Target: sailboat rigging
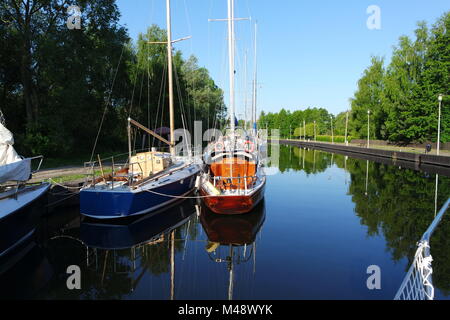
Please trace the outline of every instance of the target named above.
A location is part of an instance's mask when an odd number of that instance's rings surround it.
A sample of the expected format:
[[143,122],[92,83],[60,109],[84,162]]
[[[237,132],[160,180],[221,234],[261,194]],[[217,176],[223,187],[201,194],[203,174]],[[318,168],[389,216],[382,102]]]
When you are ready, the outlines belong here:
[[[128,117],[128,161],[124,168],[115,171],[114,164],[114,159],[112,159],[112,174],[107,177],[103,175],[100,180],[95,178],[94,163],[88,163],[92,168],[93,173],[92,183],[81,189],[80,194],[80,213],[85,216],[101,219],[113,219],[149,213],[177,201],[194,190],[196,177],[200,170],[200,166],[195,159],[190,156],[175,156],[175,140],[174,129],[175,125],[173,79],[172,44],[187,38],[172,41],[171,28],[171,17],[170,0],[166,0],[167,41],[158,43],[167,45],[168,78],[169,96],[170,141],[132,119]],[[137,153],[133,155],[131,139],[131,126],[135,126],[170,146],[170,152],[159,152],[153,147],[151,151]]]
[[235,121],[235,68],[234,64],[235,54],[235,41],[234,24],[235,20],[242,20],[234,17],[234,0],[228,0],[228,43],[229,65],[229,85],[230,89],[229,104],[229,115],[230,127],[226,134],[208,145],[203,157],[205,165],[201,180],[200,193],[205,203],[213,212],[223,214],[240,214],[249,212],[263,199],[266,180],[262,165],[261,152],[262,143],[256,128],[256,91],[256,79],[254,80],[253,95],[252,117],[253,127],[250,134],[242,128],[236,128]]

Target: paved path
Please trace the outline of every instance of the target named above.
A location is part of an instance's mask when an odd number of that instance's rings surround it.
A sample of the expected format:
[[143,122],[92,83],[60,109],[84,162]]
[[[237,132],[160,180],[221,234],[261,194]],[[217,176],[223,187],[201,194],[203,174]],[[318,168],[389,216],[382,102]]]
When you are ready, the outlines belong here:
[[84,174],[86,173],[86,169],[82,166],[66,166],[64,167],[56,168],[40,170],[40,171],[34,174],[33,173],[33,178],[30,182],[34,182],[43,180],[51,178],[62,177],[60,176],[75,175]]

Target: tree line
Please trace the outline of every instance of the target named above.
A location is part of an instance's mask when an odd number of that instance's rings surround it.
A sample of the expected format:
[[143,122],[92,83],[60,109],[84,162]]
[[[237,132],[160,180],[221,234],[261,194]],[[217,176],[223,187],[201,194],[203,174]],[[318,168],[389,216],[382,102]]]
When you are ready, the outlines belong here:
[[[0,48],[0,109],[4,115],[7,126],[15,135],[15,146],[22,155],[39,154],[55,157],[87,154],[92,150],[97,134],[101,128],[97,144],[97,152],[126,150],[126,120],[129,116],[151,128],[168,127],[167,51],[165,46],[148,42],[164,42],[166,38],[165,30],[155,25],[150,26],[146,32],[139,35],[136,44],[131,40],[125,27],[119,24],[120,13],[114,0],[26,0],[22,1],[6,0],[0,4],[0,37],[2,44]],[[212,80],[207,69],[199,67],[197,59],[193,55],[186,60],[179,50],[174,50],[175,98],[176,127],[190,126],[194,119],[211,123],[224,119],[223,91]],[[72,4],[80,7],[81,29],[70,30],[65,23],[70,15],[67,10]],[[140,146],[139,138],[136,134],[135,145]]]
[[258,120],[258,126],[263,129],[269,129],[267,130],[278,129],[281,138],[296,138],[301,137],[314,138],[314,136],[327,135],[341,136],[345,135],[345,125],[346,117],[345,113],[341,113],[336,116],[329,112],[325,108],[309,107],[302,110],[297,110],[292,112],[283,108],[278,112],[273,113],[273,112],[266,113],[262,111]]
[[[384,140],[402,144],[413,142],[437,141],[438,113],[438,96],[443,94],[441,113],[441,142],[450,142],[450,99],[448,95],[450,91],[450,11],[442,15],[430,29],[425,22],[418,22],[413,39],[407,36],[401,36],[393,50],[390,62],[386,65],[384,57],[372,57],[370,65],[364,71],[358,82],[354,97],[350,99],[351,108],[348,112],[348,134],[355,138],[367,138],[369,124],[370,138]],[[307,108],[309,109],[291,112],[283,109],[276,113],[262,113],[259,119],[259,126],[270,129],[280,129],[281,137],[296,136],[302,136],[299,128],[303,128],[303,120],[306,121],[307,136],[311,136],[312,121],[316,121],[319,134],[331,134],[333,123],[335,135],[344,135],[347,111],[342,112],[334,116],[322,108]]]

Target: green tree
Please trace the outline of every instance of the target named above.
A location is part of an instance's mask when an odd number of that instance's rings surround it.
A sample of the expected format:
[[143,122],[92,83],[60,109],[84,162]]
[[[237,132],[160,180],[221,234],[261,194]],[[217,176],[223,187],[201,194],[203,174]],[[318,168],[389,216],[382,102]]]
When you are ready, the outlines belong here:
[[367,137],[368,110],[370,110],[370,132],[372,138],[382,139],[384,136],[384,122],[386,116],[382,108],[381,100],[383,88],[384,86],[383,79],[385,71],[383,66],[384,62],[384,58],[372,57],[371,64],[364,72],[363,76],[358,82],[358,88],[351,102],[351,107],[352,111],[351,115],[352,127],[352,136],[363,138]]
[[441,141],[446,142],[450,141],[450,110],[449,108],[450,100],[448,95],[450,91],[450,11],[442,16],[432,28],[428,43],[422,75],[419,79],[417,87],[413,100],[413,106],[416,117],[413,125],[421,128],[420,133],[414,137],[415,139],[436,141],[437,137],[438,105],[437,97],[440,93],[444,95],[441,119]]
[[195,56],[191,56],[183,65],[182,70],[186,83],[189,100],[194,119],[203,121],[203,123],[207,125],[207,128],[214,127],[222,127],[226,115],[226,110],[223,98],[223,91],[218,87],[210,76],[207,69],[198,66],[198,60]]
[[399,44],[394,50],[391,62],[387,69],[384,82],[385,86],[383,94],[383,105],[384,109],[387,114],[386,125],[386,133],[383,137],[393,141],[409,142],[415,140],[422,140],[427,129],[428,121],[425,119],[430,116],[421,108],[416,108],[414,101],[414,97],[419,89],[418,83],[422,75],[422,71],[424,68],[428,37],[428,30],[425,23],[421,22],[415,32],[417,38],[414,42],[405,36],[400,37]]
[[[18,150],[25,155],[31,153],[43,153],[47,155],[58,155],[80,153],[91,149],[97,131],[106,105],[109,115],[103,123],[103,128],[109,137],[98,142],[105,148],[112,147],[121,141],[117,123],[120,118],[120,108],[127,104],[123,93],[128,91],[128,72],[125,61],[131,57],[125,47],[129,39],[125,29],[118,24],[120,14],[114,1],[101,0],[89,1],[28,0],[18,1],[8,0],[3,2],[0,8],[0,14],[2,18],[1,35],[12,46],[7,50],[1,49],[3,58],[1,64],[13,60],[13,65],[4,68],[10,72],[14,71],[21,76],[17,78],[10,77],[0,80],[3,90],[17,88],[14,94],[5,95],[6,104],[1,103],[9,126],[16,136]],[[81,10],[81,30],[69,30],[66,25],[67,9],[70,4],[77,4]],[[18,59],[10,55],[18,52]],[[113,89],[113,83],[121,85]]]

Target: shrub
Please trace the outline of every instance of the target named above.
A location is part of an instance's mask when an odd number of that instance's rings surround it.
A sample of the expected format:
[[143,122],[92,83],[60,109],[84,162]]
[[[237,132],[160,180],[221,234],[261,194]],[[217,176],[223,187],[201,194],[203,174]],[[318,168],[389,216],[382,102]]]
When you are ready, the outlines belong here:
[[[318,135],[316,138],[317,141],[326,142],[332,142],[332,137],[331,135]],[[334,136],[333,139],[334,142],[337,143],[345,143],[345,136]],[[347,136],[348,142],[351,142],[352,138],[351,136]]]

